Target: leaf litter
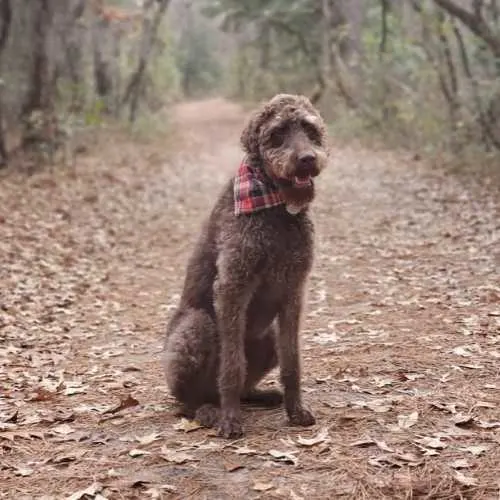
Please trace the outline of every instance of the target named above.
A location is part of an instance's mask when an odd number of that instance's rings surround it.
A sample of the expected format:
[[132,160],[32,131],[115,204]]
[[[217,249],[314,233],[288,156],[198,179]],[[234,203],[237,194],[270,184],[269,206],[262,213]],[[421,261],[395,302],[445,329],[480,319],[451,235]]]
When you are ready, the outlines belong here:
[[[498,203],[486,195],[478,196],[435,168],[430,174],[403,156],[339,146],[332,153],[336,169],[326,169],[314,212],[320,237],[312,292],[312,313],[305,321],[304,387],[315,409],[319,430],[309,434],[302,430],[288,439],[272,412],[261,412],[262,418],[245,421],[245,438],[227,444],[201,428],[193,434],[175,416],[156,359],[160,342],[152,348],[179,291],[188,245],[204,209],[211,204],[226,174],[231,174],[241,154],[232,145],[243,122],[242,112],[229,122],[216,120],[228,105],[220,100],[207,112],[196,110],[195,116],[210,116],[215,127],[189,121],[178,127],[202,142],[184,161],[166,161],[164,143],[143,145],[127,140],[110,141],[105,130],[102,135],[112,148],[99,148],[99,155],[82,158],[76,168],[37,172],[31,177],[1,171],[0,200],[4,215],[0,222],[0,281],[8,292],[0,298],[0,456],[14,465],[0,469],[0,481],[9,492],[22,483],[24,496],[38,498],[42,492],[68,498],[104,498],[104,485],[84,479],[100,460],[105,464],[103,481],[118,496],[157,496],[173,490],[178,497],[196,496],[198,485],[181,475],[195,466],[200,485],[222,498],[233,493],[234,484],[225,487],[218,477],[240,464],[253,474],[249,489],[256,483],[272,486],[263,495],[335,497],[335,488],[368,492],[371,497],[426,496],[430,491],[419,491],[419,484],[432,484],[434,496],[462,497],[465,487],[492,496],[498,492],[496,472],[499,468],[497,399],[498,379],[498,265],[487,237],[498,232]],[[143,469],[146,462],[179,474],[133,486],[113,482]],[[266,472],[285,469],[292,473],[290,488],[282,489]],[[343,470],[354,456],[359,462],[354,490]],[[409,478],[400,486],[392,482],[395,467]],[[201,196],[188,196],[195,176]],[[144,184],[144,191],[131,188],[135,183]],[[462,200],[452,204],[440,201],[449,198]],[[339,216],[332,217],[332,199]],[[141,450],[134,459],[128,451]],[[134,395],[122,392],[134,386]],[[416,423],[409,416],[418,411]]]

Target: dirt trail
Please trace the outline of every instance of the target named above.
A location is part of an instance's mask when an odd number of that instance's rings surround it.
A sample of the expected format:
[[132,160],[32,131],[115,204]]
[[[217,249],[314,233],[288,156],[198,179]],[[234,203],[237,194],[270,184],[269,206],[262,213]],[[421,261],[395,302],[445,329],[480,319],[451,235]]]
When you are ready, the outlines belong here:
[[[184,432],[168,395],[158,361],[164,324],[181,288],[185,263],[197,231],[217,194],[242,157],[237,140],[245,115],[238,106],[220,99],[178,105],[173,116],[175,141],[133,141],[111,131],[102,134],[91,154],[80,158],[74,168],[47,169],[29,176],[7,170],[0,180],[0,499],[65,498],[90,486],[87,497],[81,492],[72,498],[175,498],[182,499],[285,498],[290,499],[369,498],[499,498],[500,442],[500,200],[477,186],[468,190],[457,180],[400,154],[334,146],[329,169],[322,176],[313,213],[317,229],[317,252],[303,334],[305,396],[317,416],[318,425],[309,430],[286,427],[282,410],[244,409],[246,437],[236,442],[224,442],[205,429]],[[276,384],[276,373],[265,383]],[[120,401],[132,405],[118,410]]]

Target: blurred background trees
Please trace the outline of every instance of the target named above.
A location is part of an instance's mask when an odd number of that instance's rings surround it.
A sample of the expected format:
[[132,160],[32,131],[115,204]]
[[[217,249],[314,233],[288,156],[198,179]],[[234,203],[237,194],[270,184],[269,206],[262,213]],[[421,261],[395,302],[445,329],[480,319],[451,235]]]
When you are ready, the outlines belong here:
[[42,144],[49,152],[79,127],[92,126],[107,117],[134,122],[138,116],[156,112],[174,99],[220,94],[251,103],[279,92],[302,92],[319,106],[338,132],[348,135],[373,134],[403,146],[422,149],[442,149],[458,153],[464,150],[500,151],[500,0],[64,0],[0,0],[0,159],[5,162],[10,152]]
[[472,144],[488,150],[500,149],[500,5],[497,0],[207,0],[206,14],[220,18],[222,30],[235,35],[239,45],[233,59],[230,89],[234,96],[252,99],[279,91],[299,91],[308,94],[332,120],[344,124],[350,116],[350,126],[380,132],[404,145],[415,147],[445,147],[455,151]]

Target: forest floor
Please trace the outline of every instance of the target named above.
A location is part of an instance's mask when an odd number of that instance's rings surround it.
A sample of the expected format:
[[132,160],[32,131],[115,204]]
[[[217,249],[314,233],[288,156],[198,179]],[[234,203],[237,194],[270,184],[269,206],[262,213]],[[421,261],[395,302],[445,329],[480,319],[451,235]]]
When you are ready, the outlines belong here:
[[[75,166],[47,168],[30,174],[8,168],[0,177],[0,499],[60,498],[293,499],[366,498],[500,499],[500,197],[483,182],[477,185],[415,160],[407,154],[332,144],[331,164],[318,180],[318,195],[312,211],[317,231],[317,249],[303,331],[303,381],[305,398],[317,417],[317,425],[306,429],[287,426],[283,410],[244,409],[244,438],[229,442],[176,416],[159,361],[165,324],[181,289],[186,261],[198,231],[226,179],[237,169],[241,156],[238,140],[245,114],[239,106],[220,99],[180,104],[173,113],[174,139],[132,140],[119,132],[104,131],[87,154],[79,156]],[[277,384],[275,372],[265,382]]]

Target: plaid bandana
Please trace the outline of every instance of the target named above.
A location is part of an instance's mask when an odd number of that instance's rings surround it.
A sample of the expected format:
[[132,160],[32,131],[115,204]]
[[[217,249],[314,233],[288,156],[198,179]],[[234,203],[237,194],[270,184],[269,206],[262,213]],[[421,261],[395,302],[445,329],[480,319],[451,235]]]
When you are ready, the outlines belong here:
[[236,215],[245,214],[250,214],[268,208],[280,205],[285,203],[281,196],[279,189],[267,175],[259,170],[251,167],[243,161],[234,180],[234,209]]

